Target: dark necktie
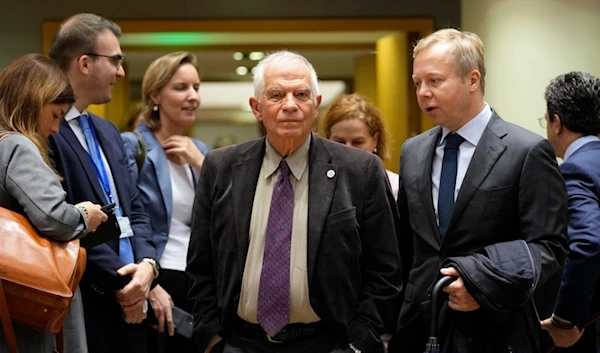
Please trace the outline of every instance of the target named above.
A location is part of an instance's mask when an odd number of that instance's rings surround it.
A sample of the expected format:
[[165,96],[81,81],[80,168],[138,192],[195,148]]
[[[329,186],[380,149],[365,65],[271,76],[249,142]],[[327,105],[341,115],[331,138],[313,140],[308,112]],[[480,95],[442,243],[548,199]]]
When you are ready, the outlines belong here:
[[[109,203],[115,202],[114,201],[106,169],[100,153],[99,144],[95,132],[95,130],[87,115],[82,115],[77,118],[80,126],[84,134],[88,148],[88,153],[94,165],[97,177],[103,189],[105,196]],[[134,257],[131,243],[129,237],[120,239],[119,252],[119,257],[124,264],[134,263]],[[115,215],[118,217],[122,216],[121,212],[119,208],[115,208]]]
[[272,196],[266,233],[262,268],[259,288],[257,310],[257,319],[262,328],[271,336],[275,336],[290,321],[290,260],[294,199],[294,192],[289,178],[290,170],[286,161],[282,160],[279,167],[281,171],[280,176],[275,185]]
[[445,235],[452,212],[454,204],[454,196],[455,192],[459,145],[465,140],[461,136],[455,133],[451,133],[444,139],[446,140],[442,165],[439,190],[438,205],[439,233],[442,238],[442,240]]

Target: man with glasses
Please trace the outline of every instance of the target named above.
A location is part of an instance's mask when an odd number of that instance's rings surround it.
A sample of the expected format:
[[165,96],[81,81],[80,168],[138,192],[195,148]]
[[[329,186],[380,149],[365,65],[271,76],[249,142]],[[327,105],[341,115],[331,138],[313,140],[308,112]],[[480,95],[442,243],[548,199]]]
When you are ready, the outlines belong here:
[[[78,14],[65,20],[53,40],[50,50],[50,55],[68,76],[77,100],[61,122],[59,134],[51,136],[50,142],[57,171],[64,177],[63,186],[67,193],[67,199],[74,204],[85,199],[102,205],[115,204],[114,213],[119,222],[120,236],[94,247],[88,249],[88,258],[86,271],[80,285],[84,306],[85,327],[89,352],[107,353],[128,352],[146,352],[145,330],[141,323],[146,316],[148,293],[159,272],[149,220],[138,197],[137,189],[131,180],[124,159],[124,148],[117,128],[110,122],[86,111],[90,104],[102,104],[110,102],[115,83],[125,75],[122,63],[123,57],[119,43],[120,29],[114,22],[93,14]],[[80,330],[81,345],[66,346],[71,352],[85,352],[85,334]]]
[[568,235],[570,252],[566,260],[560,288],[552,316],[541,322],[543,328],[548,331],[557,347],[570,347],[568,352],[600,352],[598,334],[594,324],[588,327],[584,334],[582,326],[600,309],[600,292],[597,288],[600,270],[600,140],[597,135],[600,134],[600,79],[586,73],[572,72],[559,76],[551,81],[545,92],[547,107],[546,116],[539,122],[546,130],[548,139],[554,148],[556,155],[564,160],[560,167],[561,172],[565,180],[569,197],[569,216]]

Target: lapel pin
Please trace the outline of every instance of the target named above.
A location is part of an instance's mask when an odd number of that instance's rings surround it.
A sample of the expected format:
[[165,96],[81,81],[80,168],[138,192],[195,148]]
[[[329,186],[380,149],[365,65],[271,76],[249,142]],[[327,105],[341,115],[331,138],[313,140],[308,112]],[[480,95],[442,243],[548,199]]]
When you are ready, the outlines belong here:
[[333,178],[335,175],[335,171],[330,169],[331,170],[328,170],[327,174],[326,174],[329,179]]

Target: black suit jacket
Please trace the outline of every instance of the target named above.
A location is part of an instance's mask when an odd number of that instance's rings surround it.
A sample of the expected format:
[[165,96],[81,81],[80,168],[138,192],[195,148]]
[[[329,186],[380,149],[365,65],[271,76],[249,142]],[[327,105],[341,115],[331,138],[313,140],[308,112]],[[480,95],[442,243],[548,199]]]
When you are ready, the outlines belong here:
[[[104,153],[111,170],[118,195],[122,214],[130,218],[134,236],[131,238],[135,261],[147,257],[156,259],[156,252],[152,241],[148,215],[144,211],[138,196],[137,187],[133,184],[127,167],[123,144],[119,132],[111,122],[90,113],[90,118],[94,125],[99,143]],[[67,121],[62,120],[59,134],[50,136],[51,152],[56,169],[64,179],[62,184],[67,194],[67,201],[72,204],[87,201],[103,205],[108,204],[90,158],[71,129]],[[85,305],[93,305],[96,313],[114,316],[121,321],[121,309],[115,298],[114,291],[123,288],[130,280],[130,276],[122,277],[115,272],[124,265],[119,257],[119,239],[115,239],[87,250],[87,266],[80,285]],[[102,334],[94,329],[96,315],[86,316],[87,336]],[[94,237],[91,232],[88,237]]]
[[[391,318],[391,307],[399,292],[399,257],[395,232],[395,211],[394,200],[382,163],[377,156],[357,149],[344,146],[313,135],[309,155],[308,252],[307,256],[310,303],[316,313],[335,334],[353,341],[364,352],[384,352],[379,336],[383,331],[385,322]],[[204,350],[210,339],[217,333],[225,334],[236,318],[244,269],[249,243],[249,231],[253,200],[265,149],[265,138],[215,150],[207,154],[197,187],[188,257],[187,271],[192,281],[190,293],[195,318],[194,335],[200,351]],[[336,173],[333,178],[328,178],[327,173],[332,170]]]
[[[405,327],[412,318],[418,318],[422,303],[428,299],[428,293],[432,285],[438,279],[441,263],[448,257],[469,255],[480,251],[487,245],[520,239],[539,247],[543,264],[537,289],[551,276],[560,270],[566,254],[567,198],[565,184],[560,174],[553,150],[549,142],[535,134],[503,120],[494,112],[476,148],[458,195],[445,237],[441,242],[432,199],[431,173],[434,153],[442,132],[441,127],[436,127],[406,141],[401,154],[401,178],[398,204],[400,217],[399,244],[401,253],[403,279],[407,282],[398,324],[400,328]],[[409,342],[404,342],[399,346],[414,347],[410,352],[422,351],[427,328],[417,328],[418,335],[404,335]]]

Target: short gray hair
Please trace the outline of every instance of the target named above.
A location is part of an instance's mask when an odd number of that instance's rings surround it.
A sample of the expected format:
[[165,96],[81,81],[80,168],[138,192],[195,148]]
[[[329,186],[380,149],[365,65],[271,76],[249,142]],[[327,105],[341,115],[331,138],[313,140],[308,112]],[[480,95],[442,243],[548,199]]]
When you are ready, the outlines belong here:
[[305,57],[297,53],[286,50],[280,50],[269,54],[259,62],[254,71],[253,78],[254,95],[257,100],[260,100],[264,92],[265,86],[265,80],[264,75],[267,68],[283,66],[284,64],[295,63],[306,66],[309,70],[310,74],[310,83],[313,99],[316,103],[316,100],[319,95],[318,78],[313,66]]

